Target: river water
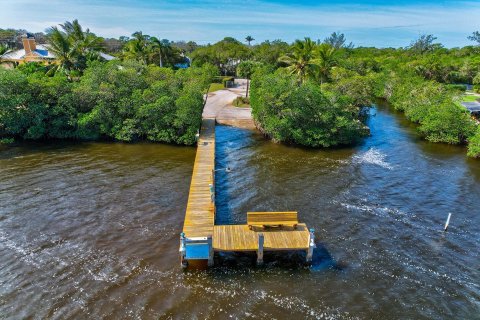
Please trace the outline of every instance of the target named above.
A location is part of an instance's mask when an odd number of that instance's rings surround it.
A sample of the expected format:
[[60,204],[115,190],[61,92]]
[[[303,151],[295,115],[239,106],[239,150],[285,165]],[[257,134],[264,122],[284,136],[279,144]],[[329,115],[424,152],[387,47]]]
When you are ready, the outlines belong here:
[[[464,148],[422,142],[403,117],[384,108],[373,110],[369,122],[372,135],[357,147],[323,151],[272,144],[253,131],[217,126],[217,169],[232,167],[231,172],[219,171],[217,175],[217,224],[245,223],[246,211],[277,210],[297,210],[301,221],[316,229],[317,246],[312,267],[303,266],[304,254],[265,254],[265,267],[255,267],[255,257],[247,254],[216,255],[216,267],[205,271],[183,272],[179,265],[178,246],[196,149],[155,144],[76,143],[28,144],[0,149],[0,319],[38,318],[59,319],[83,318],[98,319],[226,319],[230,318],[269,319],[480,319],[480,161],[466,159]],[[453,214],[448,232],[442,232],[449,211]]]

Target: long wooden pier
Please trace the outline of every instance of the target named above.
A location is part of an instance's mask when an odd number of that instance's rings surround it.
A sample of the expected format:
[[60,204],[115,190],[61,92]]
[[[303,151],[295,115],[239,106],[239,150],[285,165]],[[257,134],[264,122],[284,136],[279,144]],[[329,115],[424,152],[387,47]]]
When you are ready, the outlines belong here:
[[[263,251],[298,250],[306,251],[307,262],[311,261],[313,250],[315,246],[313,230],[309,230],[305,224],[294,221],[286,222],[256,222],[254,226],[250,224],[240,225],[215,225],[215,126],[216,120],[212,118],[203,119],[198,141],[198,146],[193,171],[183,230],[180,239],[180,250],[182,266],[186,266],[191,262],[207,261],[209,266],[213,265],[214,252],[257,252],[257,264],[263,263]],[[285,217],[281,211],[272,213],[256,213],[261,218],[263,214],[267,218],[278,220],[277,217]],[[293,212],[285,213],[291,215]]]

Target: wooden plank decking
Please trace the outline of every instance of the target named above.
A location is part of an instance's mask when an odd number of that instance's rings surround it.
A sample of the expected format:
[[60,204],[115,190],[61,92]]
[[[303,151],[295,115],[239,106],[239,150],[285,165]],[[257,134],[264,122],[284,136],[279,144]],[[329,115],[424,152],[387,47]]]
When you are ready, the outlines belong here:
[[183,230],[186,237],[205,237],[213,235],[213,231],[215,216],[215,207],[211,197],[210,185],[214,184],[213,175],[215,164],[215,119],[203,119],[202,124],[201,133],[199,139],[190,188]]
[[283,250],[307,250],[309,246],[310,235],[308,229],[305,224],[301,223],[295,229],[278,229],[274,228],[261,231],[249,229],[248,225],[218,225],[214,226],[213,241],[213,246],[215,251],[256,251],[258,248],[258,233],[263,233],[265,241],[264,246],[264,251]]

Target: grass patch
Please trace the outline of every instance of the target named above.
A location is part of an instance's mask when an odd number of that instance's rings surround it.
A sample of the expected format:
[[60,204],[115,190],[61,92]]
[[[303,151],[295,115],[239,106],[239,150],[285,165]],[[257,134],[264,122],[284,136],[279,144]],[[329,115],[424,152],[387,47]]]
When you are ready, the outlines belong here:
[[245,97],[238,97],[232,102],[233,106],[238,107],[250,107],[250,102],[249,98]]
[[3,138],[1,139],[0,140],[0,145],[6,145],[13,144],[15,142],[14,138]]
[[221,83],[211,83],[209,90],[209,92],[212,92],[224,89],[224,85]]
[[475,102],[480,99],[480,97],[479,96],[469,95],[465,95],[462,97],[462,101],[465,102]]

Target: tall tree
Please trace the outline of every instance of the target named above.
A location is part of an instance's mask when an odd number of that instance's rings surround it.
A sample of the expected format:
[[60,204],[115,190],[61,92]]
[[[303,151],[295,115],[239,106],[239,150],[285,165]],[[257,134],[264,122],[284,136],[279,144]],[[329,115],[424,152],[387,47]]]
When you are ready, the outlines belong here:
[[103,42],[103,38],[98,37],[87,29],[85,31],[76,19],[71,22],[67,21],[63,24],[60,24],[61,29],[55,26],[47,30],[47,40],[50,46],[50,51],[53,52],[57,60],[57,64],[48,72],[53,73],[59,71],[69,74],[71,70],[76,70],[81,73],[86,67],[86,60],[98,58],[97,54],[102,48]]
[[337,51],[335,47],[327,43],[323,43],[317,47],[316,52],[316,57],[315,62],[317,63],[318,67],[319,76],[321,84],[324,82],[329,80],[330,76],[330,72],[332,68],[336,65],[337,61]]
[[346,38],[344,34],[339,32],[333,32],[329,37],[325,38],[323,42],[330,45],[331,46],[336,49],[339,49],[344,47],[347,48],[353,48],[353,44],[351,41],[347,46],[346,43]]
[[245,39],[249,46],[251,45],[251,42],[255,40],[252,36],[248,35]]
[[292,74],[296,75],[299,83],[303,83],[310,77],[314,77],[317,72],[318,68],[315,59],[315,44],[310,38],[306,38],[303,40],[296,40],[292,47],[292,52],[279,58],[279,61],[288,65],[286,69]]
[[480,32],[478,31],[476,31],[472,33],[472,35],[467,37],[469,40],[476,42],[480,47]]
[[148,58],[150,47],[150,36],[144,35],[140,30],[132,34],[132,39],[127,42],[124,48],[124,56],[129,59],[133,59],[142,62],[146,64],[148,62]]
[[413,41],[412,42],[408,48],[412,51],[419,54],[423,54],[434,50],[442,47],[442,45],[434,42],[438,38],[430,34],[422,34],[417,40]]
[[60,25],[66,34],[69,39],[69,41],[74,43],[81,54],[85,55],[88,52],[95,51],[93,52],[99,51],[103,49],[103,45],[104,39],[93,34],[88,28],[84,31],[82,27],[79,23],[77,19],[76,19],[71,22],[68,21]]
[[171,48],[170,44],[168,41],[160,40],[159,39],[155,37],[151,37],[150,40],[151,44],[150,45],[152,49],[152,50],[157,52],[159,56],[159,66],[162,67],[164,66],[164,60],[163,60],[166,55],[167,51],[172,49]]
[[249,95],[249,88],[250,80],[252,76],[256,69],[257,68],[261,65],[261,63],[254,61],[249,60],[245,61],[242,61],[237,67],[237,68],[236,72],[238,77],[247,79],[246,97],[250,96]]
[[253,47],[253,51],[255,60],[262,62],[266,64],[274,65],[278,65],[279,61],[278,61],[280,57],[284,55],[288,52],[290,48],[289,44],[280,40],[269,41],[267,40]]
[[49,50],[56,56],[56,63],[49,71],[49,75],[58,72],[63,72],[68,75],[70,71],[74,68],[76,58],[78,54],[78,51],[75,43],[71,41],[66,33],[61,31],[58,27],[51,27],[48,31],[48,41],[50,46]]
[[196,66],[200,66],[206,63],[212,64],[218,67],[224,75],[230,74],[234,76],[237,65],[242,61],[247,60],[251,57],[252,52],[249,47],[237,40],[231,37],[225,37],[224,39],[212,45],[209,45],[197,48],[190,56],[192,60],[192,64]]

